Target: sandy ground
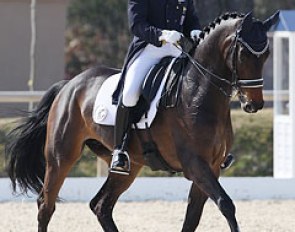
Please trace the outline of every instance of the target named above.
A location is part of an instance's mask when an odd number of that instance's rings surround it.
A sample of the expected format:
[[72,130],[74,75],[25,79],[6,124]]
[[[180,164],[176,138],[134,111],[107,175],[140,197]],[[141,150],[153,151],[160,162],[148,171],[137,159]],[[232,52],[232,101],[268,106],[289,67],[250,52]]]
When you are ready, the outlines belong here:
[[[181,228],[186,208],[186,202],[151,201],[149,202],[119,202],[116,207],[114,213],[114,218],[121,232],[172,232],[181,231]],[[237,212],[237,216],[242,232],[295,232],[295,201],[280,201],[272,200],[270,201],[236,201]],[[102,231],[95,217],[89,209],[87,203],[58,203],[56,211],[49,225],[49,232],[95,232]],[[37,231],[37,223],[36,219],[37,211],[36,203],[7,202],[5,203],[0,203],[0,232],[30,232]],[[229,230],[226,221],[213,203],[210,201],[206,203],[203,216],[197,232],[228,232]]]

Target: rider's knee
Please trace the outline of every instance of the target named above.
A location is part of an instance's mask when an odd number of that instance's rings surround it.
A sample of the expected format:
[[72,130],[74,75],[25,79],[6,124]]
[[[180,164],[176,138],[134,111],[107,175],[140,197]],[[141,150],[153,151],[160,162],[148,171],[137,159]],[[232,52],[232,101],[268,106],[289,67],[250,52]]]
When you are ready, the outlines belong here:
[[122,101],[124,106],[128,107],[132,107],[136,105],[137,102],[139,97],[137,96],[139,95],[132,93],[133,94],[129,93],[125,94],[127,95],[123,94],[123,96]]

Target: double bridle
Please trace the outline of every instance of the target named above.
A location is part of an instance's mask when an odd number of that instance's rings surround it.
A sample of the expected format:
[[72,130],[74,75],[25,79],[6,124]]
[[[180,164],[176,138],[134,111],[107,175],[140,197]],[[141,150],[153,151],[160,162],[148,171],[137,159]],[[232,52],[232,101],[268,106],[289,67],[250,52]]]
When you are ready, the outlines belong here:
[[250,53],[258,57],[265,53],[268,49],[269,45],[269,40],[261,51],[256,51],[246,42],[243,39],[239,34],[239,30],[237,30],[234,37],[229,50],[230,54],[229,54],[232,58],[232,77],[230,81],[218,75],[213,73],[202,65],[196,60],[188,53],[184,51],[182,51],[189,59],[192,64],[202,75],[202,76],[206,78],[208,73],[212,77],[221,82],[227,85],[231,86],[231,93],[228,93],[223,87],[216,84],[216,83],[209,79],[209,82],[220,90],[224,95],[228,97],[232,97],[232,90],[235,90],[241,95],[240,98],[244,98],[242,88],[263,88],[263,78],[261,77],[254,79],[249,80],[245,79],[239,79],[238,77],[237,68],[238,48],[237,44],[240,43],[248,49]]

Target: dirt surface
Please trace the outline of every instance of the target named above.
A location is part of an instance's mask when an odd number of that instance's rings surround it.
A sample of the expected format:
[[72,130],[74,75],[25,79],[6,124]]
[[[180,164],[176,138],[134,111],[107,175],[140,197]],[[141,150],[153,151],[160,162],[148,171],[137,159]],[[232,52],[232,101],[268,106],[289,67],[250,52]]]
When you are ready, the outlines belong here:
[[[125,232],[172,232],[181,231],[181,229],[186,209],[186,202],[151,201],[149,202],[119,202],[115,208],[114,213],[114,218],[120,231]],[[269,201],[236,201],[237,213],[237,218],[242,232],[295,232],[295,222],[294,218],[295,212],[295,201],[280,201],[273,200]],[[58,203],[56,211],[49,225],[49,232],[94,232],[103,231],[99,225],[95,217],[89,209],[87,203]],[[30,232],[37,231],[37,208],[36,203],[7,202],[5,203],[0,203],[0,232]],[[206,203],[203,216],[197,232],[229,232],[229,228],[224,218],[213,203],[210,201]]]

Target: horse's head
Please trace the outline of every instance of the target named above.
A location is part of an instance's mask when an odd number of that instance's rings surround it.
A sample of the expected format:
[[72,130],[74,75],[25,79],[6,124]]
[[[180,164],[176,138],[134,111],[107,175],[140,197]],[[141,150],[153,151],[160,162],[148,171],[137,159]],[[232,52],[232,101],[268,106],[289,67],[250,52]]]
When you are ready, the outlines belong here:
[[241,105],[244,111],[250,113],[254,113],[263,108],[264,103],[262,94],[263,82],[262,74],[263,66],[269,54],[269,41],[267,37],[267,31],[278,21],[279,12],[278,12],[263,22],[257,20],[253,20],[252,13],[247,14],[241,21],[238,26],[238,30],[226,38],[230,41],[228,41],[228,49],[225,49],[224,55],[226,58],[226,62],[232,74],[232,78],[231,82],[234,88],[237,90]]

